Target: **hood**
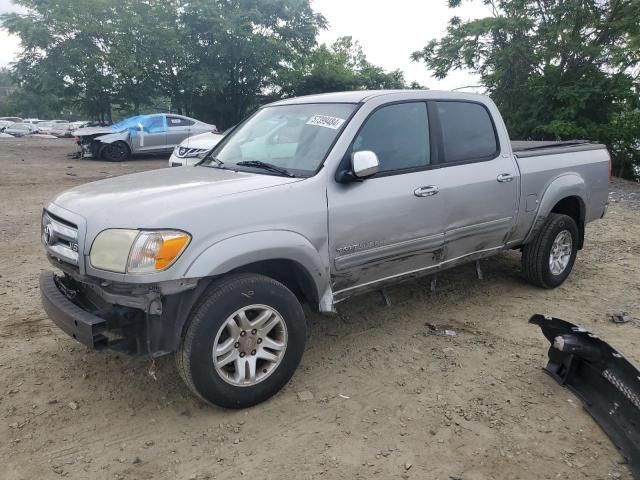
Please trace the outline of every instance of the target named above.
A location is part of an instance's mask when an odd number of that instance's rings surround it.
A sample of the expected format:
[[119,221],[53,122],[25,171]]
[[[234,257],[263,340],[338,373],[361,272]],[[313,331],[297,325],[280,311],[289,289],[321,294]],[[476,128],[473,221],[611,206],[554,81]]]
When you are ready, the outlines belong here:
[[169,223],[175,228],[185,221],[184,214],[192,210],[195,206],[212,205],[218,198],[295,182],[302,179],[232,171],[210,167],[195,167],[193,168],[168,168],[110,178],[76,187],[61,194],[52,201],[56,205],[84,217],[88,224],[98,226],[124,228],[165,228]]
[[81,128],[73,131],[72,134],[79,137],[84,136],[88,136],[100,134],[104,134],[115,133],[110,127],[106,127],[91,127]]
[[191,136],[182,141],[179,146],[185,148],[208,149],[213,148],[223,137],[223,135],[210,132],[200,134]]

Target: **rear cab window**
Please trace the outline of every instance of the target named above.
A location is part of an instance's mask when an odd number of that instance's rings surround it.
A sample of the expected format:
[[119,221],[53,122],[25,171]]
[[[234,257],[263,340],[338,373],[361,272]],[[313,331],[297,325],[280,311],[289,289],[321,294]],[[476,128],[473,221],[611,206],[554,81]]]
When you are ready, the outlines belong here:
[[477,161],[490,160],[496,157],[500,151],[494,123],[486,107],[478,103],[459,101],[434,101],[433,103],[437,110],[442,139],[442,163],[448,164],[465,163]]

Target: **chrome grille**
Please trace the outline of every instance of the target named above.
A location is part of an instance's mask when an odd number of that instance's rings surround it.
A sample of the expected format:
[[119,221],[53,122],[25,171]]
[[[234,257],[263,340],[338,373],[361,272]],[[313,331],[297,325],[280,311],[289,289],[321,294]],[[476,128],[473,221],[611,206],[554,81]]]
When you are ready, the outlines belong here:
[[54,257],[67,263],[77,266],[79,265],[78,228],[74,224],[65,221],[45,211],[42,217],[41,235],[42,241],[48,253]]
[[199,153],[202,153],[207,151],[207,149],[193,148],[181,147],[177,147],[175,152],[176,156],[180,158],[184,158],[189,156],[193,156]]

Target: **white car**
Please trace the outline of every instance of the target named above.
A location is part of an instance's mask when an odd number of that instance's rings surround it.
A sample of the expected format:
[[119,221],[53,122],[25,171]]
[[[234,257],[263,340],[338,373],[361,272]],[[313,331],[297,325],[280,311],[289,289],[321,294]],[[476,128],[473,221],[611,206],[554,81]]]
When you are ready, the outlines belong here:
[[214,147],[225,135],[211,132],[207,132],[186,138],[174,149],[169,160],[169,167],[188,166],[192,166],[201,161],[206,153]]

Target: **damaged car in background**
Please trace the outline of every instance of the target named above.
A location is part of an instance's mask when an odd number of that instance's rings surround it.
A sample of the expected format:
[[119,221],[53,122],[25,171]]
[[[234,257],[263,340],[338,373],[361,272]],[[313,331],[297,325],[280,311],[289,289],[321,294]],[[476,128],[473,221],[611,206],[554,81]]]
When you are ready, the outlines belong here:
[[215,125],[208,124],[188,117],[174,114],[136,115],[109,126],[81,128],[72,132],[81,150],[80,158],[103,158],[109,161],[125,161],[131,154],[171,152],[183,139],[197,134],[216,131]]

